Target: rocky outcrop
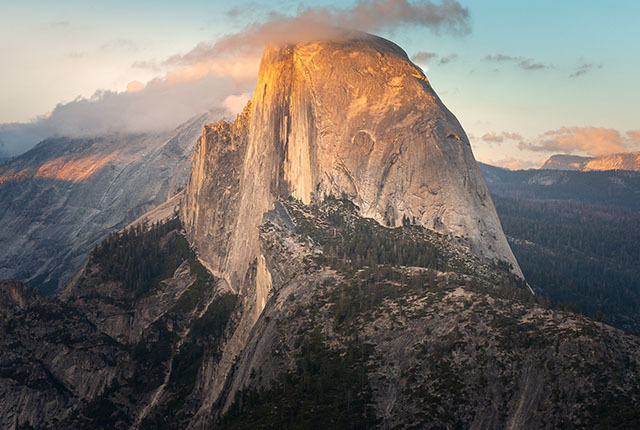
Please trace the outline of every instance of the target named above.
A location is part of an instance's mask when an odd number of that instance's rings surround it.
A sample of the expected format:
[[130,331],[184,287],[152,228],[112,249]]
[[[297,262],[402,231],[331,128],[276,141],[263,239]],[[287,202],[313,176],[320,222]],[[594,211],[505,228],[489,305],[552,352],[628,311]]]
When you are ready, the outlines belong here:
[[631,152],[629,153],[612,154],[607,156],[598,157],[586,163],[582,169],[584,171],[622,170],[635,171],[640,171],[640,152]]
[[71,417],[74,411],[90,402],[116,380],[120,371],[118,366],[129,361],[131,357],[108,336],[99,331],[81,312],[55,299],[45,297],[28,286],[14,280],[1,280],[0,285],[0,428],[20,428],[29,425],[39,428],[54,428]]
[[111,232],[121,229],[144,213],[167,200],[186,184],[191,164],[190,157],[203,125],[219,117],[219,113],[209,112],[186,123],[174,130],[160,134],[128,135],[115,135],[85,139],[58,138],[45,140],[32,150],[0,166],[0,278],[16,278],[38,287],[49,294],[59,291],[82,265],[92,248]]
[[596,157],[586,157],[563,154],[552,155],[543,165],[540,169],[555,170],[601,171],[616,170],[640,171],[640,152],[628,152]]
[[[11,290],[0,294],[9,307],[2,313],[6,346],[1,351],[0,395],[33,388],[32,399],[47,391],[15,377],[23,363],[39,356],[43,344],[55,352],[39,332],[85,326],[91,342],[106,339],[114,351],[99,351],[117,364],[84,361],[87,386],[69,402],[39,413],[31,402],[18,422],[15,417],[16,402],[0,403],[7,423],[60,428],[320,428],[395,428],[411,424],[421,428],[549,428],[606,426],[614,420],[631,429],[640,422],[640,343],[635,336],[573,314],[554,310],[541,298],[530,294],[509,249],[463,131],[436,96],[422,72],[394,44],[369,35],[355,39],[267,49],[254,99],[233,123],[207,124],[196,148],[191,176],[185,192],[101,243],[58,299]],[[69,310],[44,321],[33,300]],[[88,348],[62,339],[65,354],[84,354]],[[65,359],[45,367],[64,373],[78,361]],[[28,334],[15,330],[22,325],[37,336],[26,345],[13,345]],[[180,218],[169,216],[179,206]]]
[[292,46],[268,48],[264,54],[253,99],[239,118],[232,124],[220,123],[206,127],[197,147],[182,214],[189,239],[196,245],[202,260],[213,272],[226,279],[232,291],[239,291],[250,263],[260,257],[257,229],[265,212],[272,209],[275,199],[291,196],[305,203],[317,202],[328,196],[344,196],[358,205],[363,216],[372,218],[384,225],[399,226],[405,220],[460,238],[479,256],[488,261],[505,261],[520,275],[520,270],[503,234],[489,194],[474,159],[467,137],[456,119],[440,101],[422,71],[410,61],[404,51],[391,42],[374,36],[362,34],[344,41],[308,43]]
[[543,170],[560,170],[579,171],[590,161],[594,159],[591,157],[587,157],[565,154],[556,154],[547,159],[540,169]]

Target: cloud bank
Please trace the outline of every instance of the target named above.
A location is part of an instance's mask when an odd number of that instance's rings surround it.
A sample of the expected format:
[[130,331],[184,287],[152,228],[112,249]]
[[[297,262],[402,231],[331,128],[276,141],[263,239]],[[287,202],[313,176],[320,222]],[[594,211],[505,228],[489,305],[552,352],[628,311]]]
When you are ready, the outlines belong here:
[[513,132],[508,132],[504,131],[500,133],[491,132],[484,134],[481,138],[483,141],[491,143],[502,143],[505,139],[510,140],[515,140],[520,141],[524,139],[520,134]]
[[[14,156],[26,151],[46,137],[59,136],[83,137],[114,133],[138,133],[159,131],[174,127],[194,116],[212,109],[218,109],[230,116],[238,112],[254,90],[260,56],[265,45],[294,43],[352,35],[354,30],[371,32],[390,31],[407,26],[426,27],[437,33],[446,32],[460,35],[470,32],[469,12],[455,0],[424,0],[412,2],[405,0],[361,0],[351,9],[320,7],[301,8],[294,17],[272,12],[266,14],[266,18],[247,26],[243,30],[208,43],[201,43],[185,54],[178,54],[161,61],[144,59],[135,62],[131,67],[151,70],[161,76],[147,83],[131,81],[124,92],[98,91],[90,98],[81,98],[55,107],[50,114],[39,117],[28,123],[0,124],[0,156]],[[129,41],[122,39],[100,47],[104,50],[117,46],[136,49]]]
[[0,126],[0,152],[8,156],[15,156],[29,149],[45,138],[58,136],[85,137],[118,133],[142,133],[166,130],[177,126],[191,118],[209,110],[219,110],[221,118],[233,116],[237,103],[231,106],[228,99],[236,95],[244,94],[253,89],[253,83],[239,81],[227,76],[207,76],[196,80],[170,83],[164,78],[151,81],[142,88],[141,82],[130,83],[128,92],[98,91],[90,99],[80,98],[68,103],[59,105],[49,114],[28,123],[13,123]]
[[559,129],[548,131],[534,142],[522,142],[518,145],[520,149],[538,152],[555,152],[570,153],[581,152],[586,153],[592,156],[599,156],[630,151],[636,149],[640,146],[640,130],[632,130],[622,134],[617,130],[608,128],[588,127],[563,127]]

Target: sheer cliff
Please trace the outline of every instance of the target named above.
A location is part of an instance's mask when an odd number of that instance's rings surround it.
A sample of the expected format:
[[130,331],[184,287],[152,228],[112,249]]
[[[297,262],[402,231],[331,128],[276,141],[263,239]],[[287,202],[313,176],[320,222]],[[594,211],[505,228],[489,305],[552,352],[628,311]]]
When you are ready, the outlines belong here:
[[466,242],[473,252],[487,261],[506,261],[518,275],[520,270],[504,236],[491,199],[475,161],[466,135],[458,122],[439,99],[422,71],[410,62],[403,50],[391,42],[371,35],[361,35],[342,41],[310,43],[267,49],[262,59],[257,86],[252,101],[233,124],[220,123],[206,128],[197,147],[182,214],[189,239],[197,246],[204,264],[226,280],[232,290],[237,291],[250,262],[258,256],[257,229],[265,212],[271,208],[275,199],[291,196],[307,204],[330,195],[348,198],[359,207],[363,216],[372,218],[384,225],[397,226],[408,220]]

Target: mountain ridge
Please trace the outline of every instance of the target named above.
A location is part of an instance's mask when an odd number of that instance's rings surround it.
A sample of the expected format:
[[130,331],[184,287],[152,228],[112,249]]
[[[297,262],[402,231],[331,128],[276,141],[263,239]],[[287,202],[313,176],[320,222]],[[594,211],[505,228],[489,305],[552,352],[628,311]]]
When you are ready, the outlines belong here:
[[590,171],[624,170],[631,171],[640,171],[640,151],[634,152],[618,153],[593,157],[586,157],[564,154],[559,154],[553,155],[545,161],[540,170],[567,170]]
[[45,140],[26,153],[0,166],[0,277],[16,278],[39,287],[50,295],[61,290],[86,259],[91,249],[111,232],[123,228],[136,218],[169,198],[186,185],[193,148],[203,125],[218,117],[219,112],[210,112],[199,116],[170,132],[157,134],[115,135],[82,139],[54,138]]

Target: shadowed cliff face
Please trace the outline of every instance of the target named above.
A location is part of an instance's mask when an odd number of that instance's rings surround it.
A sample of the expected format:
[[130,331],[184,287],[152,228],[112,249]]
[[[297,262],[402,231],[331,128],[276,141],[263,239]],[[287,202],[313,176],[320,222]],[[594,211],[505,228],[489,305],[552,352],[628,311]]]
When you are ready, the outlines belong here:
[[[200,251],[202,260],[215,272],[223,274],[235,291],[251,260],[258,256],[257,229],[264,212],[270,209],[275,198],[292,196],[307,204],[329,195],[347,197],[359,206],[362,214],[389,226],[399,226],[405,217],[431,229],[461,237],[477,255],[489,261],[502,260],[510,263],[519,275],[520,269],[505,239],[492,202],[472,154],[467,137],[457,120],[440,101],[421,70],[409,61],[403,50],[389,41],[369,35],[340,42],[311,43],[285,47],[269,47],[263,56],[257,85],[251,104],[234,124],[206,128],[197,150],[183,213],[188,234]],[[217,242],[211,230],[223,231],[230,240],[226,246],[213,248],[211,242]],[[232,171],[238,176],[222,188],[214,186],[218,174],[230,175]],[[235,153],[234,163],[222,162],[212,154],[224,154]],[[233,201],[226,208],[221,201]]]

